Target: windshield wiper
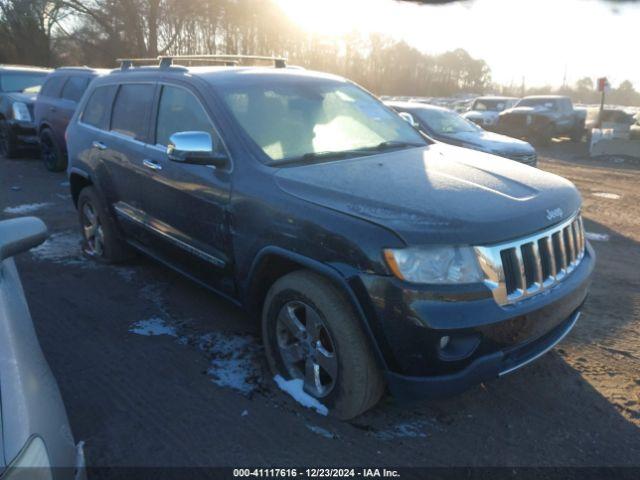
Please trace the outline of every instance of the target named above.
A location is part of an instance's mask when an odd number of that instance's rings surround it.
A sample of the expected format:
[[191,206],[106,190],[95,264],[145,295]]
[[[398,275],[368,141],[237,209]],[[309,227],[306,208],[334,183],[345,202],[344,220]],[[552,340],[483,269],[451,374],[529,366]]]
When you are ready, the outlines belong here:
[[312,152],[296,157],[280,160],[274,160],[266,163],[271,166],[277,166],[295,163],[311,163],[316,161],[329,160],[335,160],[358,156],[368,153],[359,150],[332,151]]
[[412,142],[396,141],[384,141],[374,147],[366,148],[369,150],[373,150],[382,151],[391,149],[404,148],[410,148],[426,146],[427,145]]

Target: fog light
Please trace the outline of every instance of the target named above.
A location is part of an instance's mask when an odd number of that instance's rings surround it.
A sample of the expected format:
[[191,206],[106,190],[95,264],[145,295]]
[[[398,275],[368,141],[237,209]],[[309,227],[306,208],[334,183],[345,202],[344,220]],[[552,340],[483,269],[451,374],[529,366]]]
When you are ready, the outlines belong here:
[[448,345],[450,341],[450,337],[448,336],[442,336],[439,343],[440,349],[445,349]]

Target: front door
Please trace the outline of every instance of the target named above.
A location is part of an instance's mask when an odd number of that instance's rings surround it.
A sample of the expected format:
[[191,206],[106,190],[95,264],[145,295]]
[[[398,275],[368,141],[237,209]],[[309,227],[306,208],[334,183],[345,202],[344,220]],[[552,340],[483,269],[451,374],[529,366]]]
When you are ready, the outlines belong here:
[[223,145],[211,119],[195,91],[182,86],[164,84],[159,92],[151,144],[146,148],[144,161],[145,177],[142,187],[143,203],[142,207],[149,222],[148,227],[157,235],[153,247],[156,254],[198,280],[224,293],[233,294],[235,289],[232,277],[232,256],[227,211],[231,191],[230,169],[187,164],[170,161],[166,153],[166,147],[172,134],[185,131],[204,131],[212,136],[214,147],[223,151]]

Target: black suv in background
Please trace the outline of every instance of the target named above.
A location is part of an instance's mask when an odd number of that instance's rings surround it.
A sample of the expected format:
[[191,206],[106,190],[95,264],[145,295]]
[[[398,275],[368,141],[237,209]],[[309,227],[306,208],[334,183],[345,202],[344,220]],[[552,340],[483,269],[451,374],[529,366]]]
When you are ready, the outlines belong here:
[[33,104],[39,89],[50,70],[33,67],[0,65],[0,157],[12,158],[17,155],[21,147],[37,147],[38,139],[34,122]]
[[391,109],[353,83],[336,76],[285,67],[282,59],[275,59],[275,67],[180,67],[166,57],[158,67],[133,67],[128,60],[122,68],[92,81],[67,129],[70,189],[78,210],[86,254],[102,262],[124,261],[133,246],[242,306],[260,318],[266,355],[273,372],[317,399],[339,418],[351,418],[376,404],[387,384],[393,394],[405,397],[433,397],[452,394],[484,380],[510,373],[542,355],[565,337],[578,320],[596,259],[584,236],[579,193],[569,180],[492,155],[427,140]]
[[93,78],[107,71],[85,67],[64,67],[57,69],[47,77],[36,99],[34,108],[35,122],[39,137],[43,162],[49,171],[61,171],[67,168],[67,153],[65,137],[66,128],[84,92]]

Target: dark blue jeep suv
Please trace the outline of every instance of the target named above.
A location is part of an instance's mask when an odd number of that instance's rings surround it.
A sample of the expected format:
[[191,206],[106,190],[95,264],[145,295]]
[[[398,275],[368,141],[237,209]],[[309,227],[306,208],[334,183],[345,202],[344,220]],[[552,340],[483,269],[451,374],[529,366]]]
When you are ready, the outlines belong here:
[[531,167],[459,147],[432,143],[369,93],[344,78],[287,67],[277,58],[273,67],[216,66],[182,68],[165,57],[159,66],[136,67],[128,60],[121,69],[93,80],[68,128],[70,190],[79,213],[86,253],[100,262],[124,261],[132,248],[152,256],[242,306],[261,319],[265,352],[273,372],[320,400],[339,418],[351,418],[376,404],[386,386],[400,397],[435,397],[453,394],[481,381],[509,373],[541,356],[564,338],[576,322],[586,295],[596,256],[584,237],[580,194],[569,181]]

